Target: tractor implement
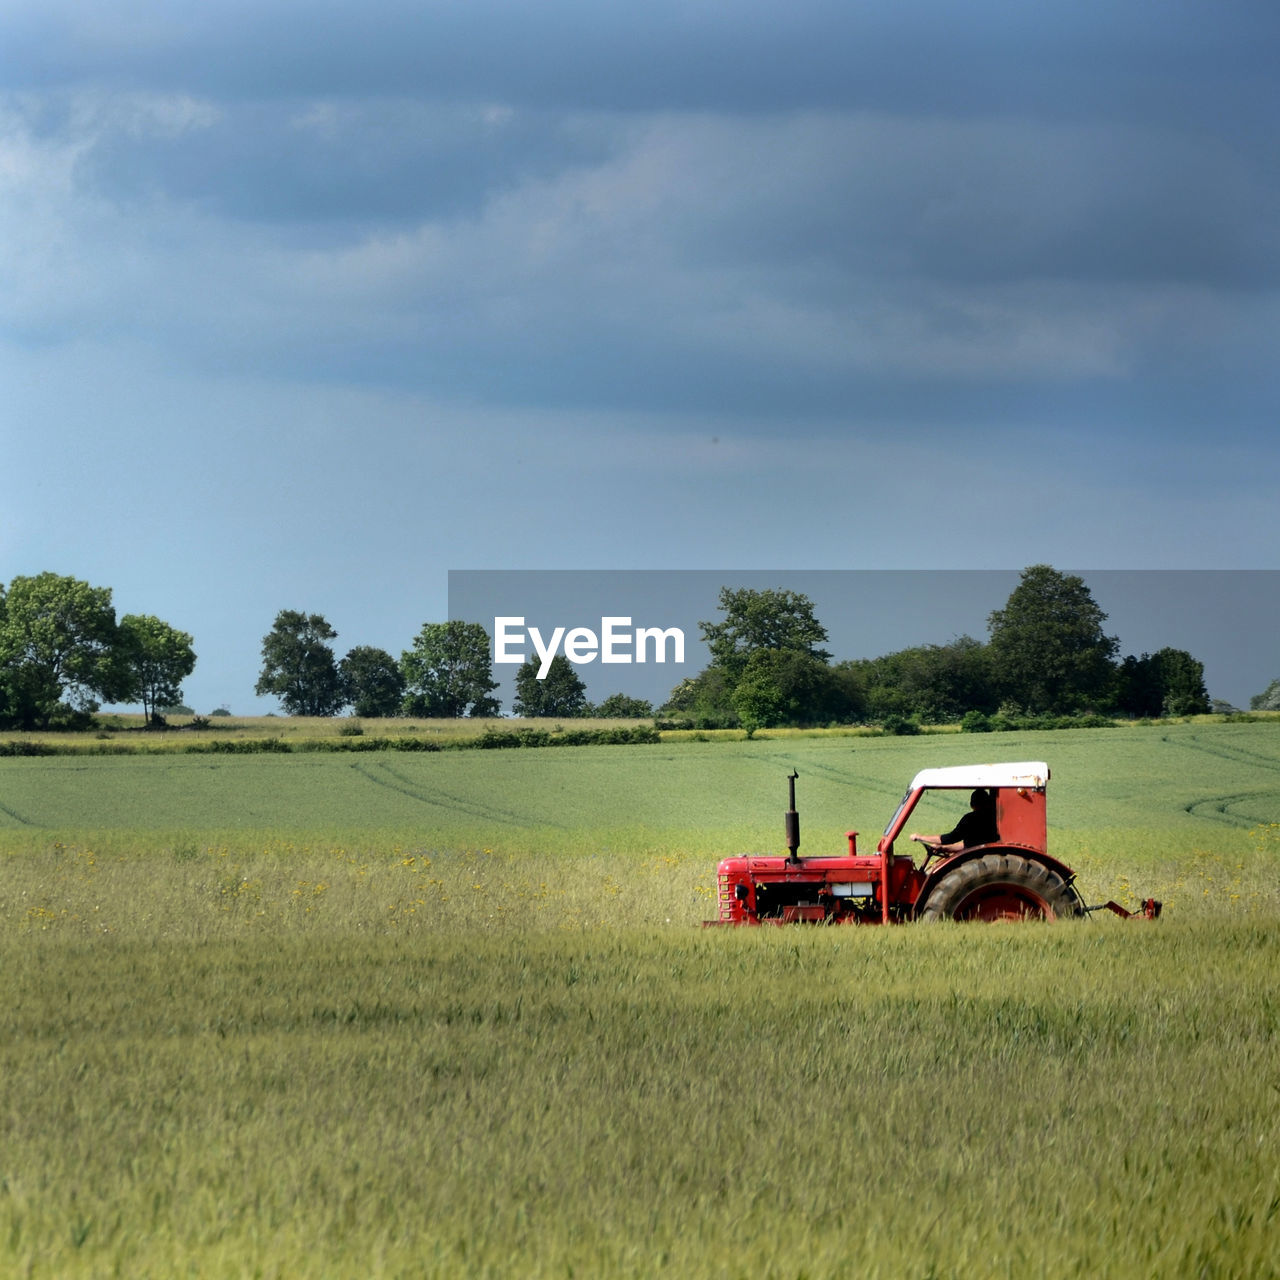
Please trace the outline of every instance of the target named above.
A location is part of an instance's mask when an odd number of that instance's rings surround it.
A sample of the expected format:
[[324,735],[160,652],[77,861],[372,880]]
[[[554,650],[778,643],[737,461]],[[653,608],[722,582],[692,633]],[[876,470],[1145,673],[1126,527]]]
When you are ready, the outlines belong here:
[[[859,855],[856,830],[847,832],[847,853],[799,857],[800,825],[795,800],[796,770],[789,775],[789,803],[784,822],[786,856],[744,854],[722,860],[717,868],[718,919],[706,925],[778,925],[802,922],[833,924],[884,924],[943,919],[992,921],[1081,917],[1106,908],[1125,918],[1156,919],[1162,904],[1150,898],[1134,913],[1113,902],[1087,908],[1075,887],[1075,873],[1047,850],[1046,797],[1050,771],[1044,762],[1018,762],[924,769],[915,776],[872,853]],[[912,836],[925,850],[919,861],[894,849],[920,799],[934,791],[969,791],[972,811],[944,836]]]
[[1153,898],[1147,898],[1141,903],[1139,911],[1129,911],[1113,900],[1107,902],[1103,904],[1085,907],[1085,912],[1090,913],[1102,910],[1109,910],[1125,919],[1142,919],[1153,920],[1159,918],[1162,910],[1162,902]]

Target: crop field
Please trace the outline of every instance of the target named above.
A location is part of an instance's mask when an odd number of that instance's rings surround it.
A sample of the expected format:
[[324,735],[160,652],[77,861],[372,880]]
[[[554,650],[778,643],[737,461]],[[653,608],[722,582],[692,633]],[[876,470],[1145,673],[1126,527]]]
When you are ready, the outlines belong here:
[[[431,753],[83,756],[0,759],[0,953],[7,997],[0,1018],[0,1276],[703,1276],[707,1277],[1254,1276],[1280,1273],[1280,721],[912,738],[786,737],[753,741]],[[1047,759],[1051,850],[1076,868],[1086,902],[1162,897],[1162,921],[1126,924],[1105,912],[1077,924],[707,931],[720,855],[781,849],[786,774],[797,769],[803,854],[841,850],[851,827],[869,849],[918,768],[983,760]],[[965,806],[952,795],[919,812],[920,830],[944,830]]]

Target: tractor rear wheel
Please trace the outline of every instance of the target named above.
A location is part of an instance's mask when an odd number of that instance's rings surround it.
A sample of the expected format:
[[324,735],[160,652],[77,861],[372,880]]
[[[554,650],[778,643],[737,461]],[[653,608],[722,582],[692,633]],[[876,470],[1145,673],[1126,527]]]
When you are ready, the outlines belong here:
[[967,861],[941,877],[918,912],[918,918],[924,920],[954,919],[960,921],[981,921],[1072,918],[1083,914],[1083,905],[1074,887],[1055,870],[1034,859],[1011,853],[991,852]]

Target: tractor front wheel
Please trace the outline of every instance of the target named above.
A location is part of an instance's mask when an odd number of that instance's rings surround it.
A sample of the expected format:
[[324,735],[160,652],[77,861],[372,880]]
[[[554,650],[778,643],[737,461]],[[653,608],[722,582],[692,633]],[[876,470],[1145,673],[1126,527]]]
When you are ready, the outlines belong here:
[[978,920],[982,921],[1071,918],[1083,914],[1083,905],[1075,889],[1055,870],[1033,859],[1018,855],[992,852],[969,860],[942,876],[932,889],[917,916],[923,920],[952,919],[962,921]]

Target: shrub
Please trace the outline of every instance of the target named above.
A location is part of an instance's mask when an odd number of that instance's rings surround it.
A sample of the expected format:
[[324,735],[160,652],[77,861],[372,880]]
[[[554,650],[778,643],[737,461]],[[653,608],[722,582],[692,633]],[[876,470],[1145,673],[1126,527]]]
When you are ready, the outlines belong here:
[[247,754],[270,753],[289,753],[292,749],[289,743],[277,738],[264,739],[231,739],[187,744],[183,753],[192,754]]
[[475,740],[478,747],[482,749],[494,749],[545,746],[550,744],[551,735],[548,730],[527,728],[515,730],[498,730],[488,725],[479,739]]
[[921,730],[919,722],[915,720],[896,715],[888,715],[882,723],[882,728],[885,734],[899,736],[907,736],[920,734]]
[[0,757],[34,757],[53,756],[62,754],[61,749],[55,746],[40,742],[17,740],[0,743]]
[[653,715],[652,705],[648,701],[618,693],[608,697],[594,709],[595,714],[603,718],[647,718]]
[[98,709],[97,703],[91,703],[87,708],[75,708],[64,702],[57,704],[50,715],[47,727],[56,731],[83,732],[96,727],[95,713]]

